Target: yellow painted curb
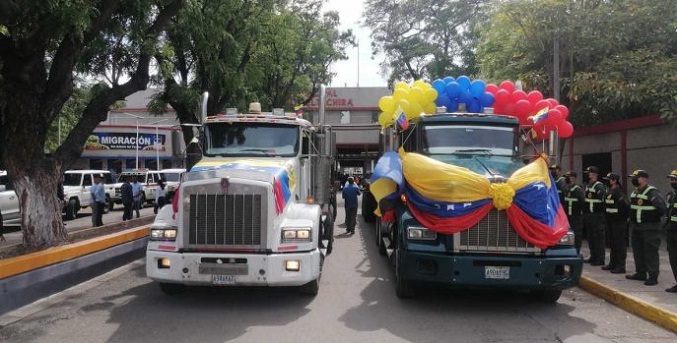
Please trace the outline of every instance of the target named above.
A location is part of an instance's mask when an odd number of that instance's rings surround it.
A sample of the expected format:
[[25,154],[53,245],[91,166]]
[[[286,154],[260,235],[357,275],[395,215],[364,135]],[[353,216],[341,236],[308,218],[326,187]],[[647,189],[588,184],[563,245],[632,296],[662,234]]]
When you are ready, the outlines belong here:
[[10,258],[0,260],[0,279],[2,279],[40,268],[96,252],[128,242],[143,238],[149,235],[149,225],[133,228],[104,236],[90,239],[75,243],[51,248],[42,251]]
[[584,276],[581,276],[579,287],[627,311],[635,314],[643,318],[653,322],[667,329],[677,333],[677,315],[673,313],[648,303],[640,299],[621,292]]

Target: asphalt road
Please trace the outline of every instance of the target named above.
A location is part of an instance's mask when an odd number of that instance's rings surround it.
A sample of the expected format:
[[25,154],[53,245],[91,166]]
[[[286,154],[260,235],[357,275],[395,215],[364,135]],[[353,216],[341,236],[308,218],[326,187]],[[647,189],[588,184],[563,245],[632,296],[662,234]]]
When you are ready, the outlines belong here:
[[[333,254],[326,259],[319,293],[315,298],[300,295],[293,289],[267,288],[198,288],[173,296],[164,295],[157,285],[145,277],[144,261],[140,260],[27,308],[15,314],[24,318],[0,329],[0,341],[8,343],[23,342],[109,342],[203,342],[207,343],[234,342],[458,342],[466,343],[493,342],[627,342],[646,343],[675,342],[675,334],[628,313],[577,288],[565,292],[557,304],[546,304],[534,301],[528,295],[516,293],[455,291],[428,289],[416,299],[400,300],[395,296],[392,270],[386,259],[379,255],[373,241],[373,226],[360,222],[356,234],[351,237],[337,237]],[[341,209],[337,223],[344,222]]]

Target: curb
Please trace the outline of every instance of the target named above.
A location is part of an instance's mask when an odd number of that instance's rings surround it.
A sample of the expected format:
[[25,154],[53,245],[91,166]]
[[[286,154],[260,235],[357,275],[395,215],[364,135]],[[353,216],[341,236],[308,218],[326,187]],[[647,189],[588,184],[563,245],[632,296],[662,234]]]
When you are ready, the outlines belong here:
[[621,292],[587,277],[581,276],[579,287],[598,297],[616,305],[620,308],[659,325],[677,334],[677,315],[625,293]]

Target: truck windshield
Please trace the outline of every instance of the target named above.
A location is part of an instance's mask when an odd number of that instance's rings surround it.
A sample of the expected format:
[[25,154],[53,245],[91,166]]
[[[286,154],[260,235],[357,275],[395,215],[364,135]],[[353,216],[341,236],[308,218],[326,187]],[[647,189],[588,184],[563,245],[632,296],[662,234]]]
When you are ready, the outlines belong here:
[[206,149],[205,156],[282,156],[286,157],[297,156],[299,149],[299,127],[294,125],[267,124],[261,123],[212,123],[207,126],[205,133]]
[[424,127],[424,138],[423,136],[424,153],[431,154],[451,154],[504,155],[509,156],[514,155],[516,147],[515,139],[516,135],[515,128],[510,127],[455,125],[432,125]]

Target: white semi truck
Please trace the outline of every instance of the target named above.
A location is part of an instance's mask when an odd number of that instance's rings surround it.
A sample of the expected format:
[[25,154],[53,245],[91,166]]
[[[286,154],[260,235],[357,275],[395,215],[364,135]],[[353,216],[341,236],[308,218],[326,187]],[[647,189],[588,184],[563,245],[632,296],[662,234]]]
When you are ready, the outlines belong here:
[[[252,105],[248,113],[240,113],[234,109],[228,109],[226,113],[206,117],[205,102],[203,98],[203,114],[200,136],[202,160],[185,173],[172,204],[162,208],[151,227],[151,234],[146,257],[146,269],[148,277],[158,282],[162,290],[170,295],[192,285],[235,286],[298,286],[303,294],[317,295],[324,258],[332,252],[333,220],[330,204],[334,141],[331,127],[323,125],[324,109],[320,109],[320,124],[314,125],[292,113],[286,113],[280,108],[267,113]],[[324,102],[324,87],[319,98]]]

